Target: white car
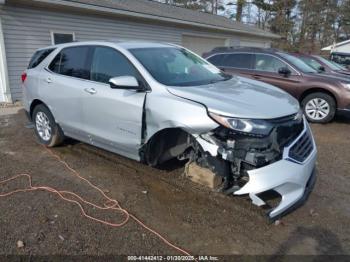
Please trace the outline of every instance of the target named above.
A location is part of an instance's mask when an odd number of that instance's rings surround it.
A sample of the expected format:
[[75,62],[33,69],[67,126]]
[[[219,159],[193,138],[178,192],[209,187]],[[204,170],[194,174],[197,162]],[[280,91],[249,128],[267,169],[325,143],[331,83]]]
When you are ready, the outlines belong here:
[[266,204],[260,193],[273,190],[282,196],[280,203],[267,214],[273,219],[282,215],[305,200],[313,186],[315,179],[316,146],[308,124],[300,111],[298,101],[280,89],[264,83],[240,77],[226,75],[210,63],[184,48],[168,44],[137,42],[114,43],[104,42],[81,42],[53,46],[38,50],[34,55],[27,70],[22,75],[25,108],[30,118],[35,124],[35,131],[41,143],[51,147],[62,143],[65,137],[70,137],[121,155],[155,166],[174,158],[187,159],[211,170],[223,180],[221,191],[235,195],[249,194],[254,204],[261,205]]

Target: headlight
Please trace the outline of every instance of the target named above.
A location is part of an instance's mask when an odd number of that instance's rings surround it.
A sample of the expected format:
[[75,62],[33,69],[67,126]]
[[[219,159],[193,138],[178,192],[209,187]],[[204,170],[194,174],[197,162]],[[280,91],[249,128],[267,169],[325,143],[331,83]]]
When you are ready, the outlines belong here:
[[239,132],[248,133],[258,135],[269,135],[273,127],[274,126],[270,123],[264,120],[254,119],[256,120],[250,119],[243,119],[227,117],[223,116],[213,113],[210,112],[209,114],[211,118],[221,125]]
[[346,89],[350,90],[350,83],[342,83],[342,84]]

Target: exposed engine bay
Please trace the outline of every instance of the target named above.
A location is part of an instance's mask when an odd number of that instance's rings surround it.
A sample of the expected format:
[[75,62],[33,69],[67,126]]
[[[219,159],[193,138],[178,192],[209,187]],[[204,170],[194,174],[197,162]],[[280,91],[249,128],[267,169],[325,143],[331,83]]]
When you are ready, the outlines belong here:
[[[306,119],[299,113],[285,117],[266,120],[262,120],[270,129],[264,134],[258,134],[242,132],[220,125],[205,133],[194,135],[178,129],[167,129],[154,136],[143,150],[144,161],[153,166],[162,164],[171,159],[175,158],[187,161],[186,170],[193,170],[184,174],[193,181],[206,186],[210,184],[216,186],[210,188],[228,195],[248,195],[255,205],[269,207],[268,215],[271,220],[276,219],[304,201],[312,190],[316,177],[314,168],[317,155],[316,146]],[[265,196],[269,192],[279,195],[279,204],[271,206]],[[206,176],[202,180],[197,178]],[[192,175],[198,173],[196,178]],[[199,167],[195,168],[193,164]]]
[[226,193],[230,193],[242,187],[248,180],[248,176],[247,171],[262,167],[274,163],[282,158],[283,149],[301,133],[303,129],[303,118],[296,118],[295,114],[284,118],[269,120],[274,126],[268,136],[257,136],[249,135],[221,126],[209,133],[200,136],[201,138],[218,146],[218,155],[214,156],[204,151],[197,142],[192,153],[190,157],[191,161],[195,161],[199,166],[208,168],[217,175],[223,177],[224,183],[220,190],[225,191],[230,190]]
[[247,172],[273,163],[281,159],[284,148],[300,134],[304,128],[303,117],[298,117],[298,113],[293,115],[276,119],[268,120],[272,127],[270,133],[266,135],[255,135],[236,131],[226,127],[220,126],[208,133],[199,135],[199,138],[214,146],[217,152],[215,155],[207,151],[196,138],[184,132],[177,130],[173,130],[171,134],[172,139],[167,139],[170,133],[166,132],[160,133],[157,139],[151,140],[144,152],[145,161],[152,166],[158,165],[176,157],[180,160],[189,160],[189,162],[194,162],[199,166],[211,170],[214,174],[223,178],[223,182],[222,186],[219,190],[227,193],[231,193],[243,186],[249,180]]

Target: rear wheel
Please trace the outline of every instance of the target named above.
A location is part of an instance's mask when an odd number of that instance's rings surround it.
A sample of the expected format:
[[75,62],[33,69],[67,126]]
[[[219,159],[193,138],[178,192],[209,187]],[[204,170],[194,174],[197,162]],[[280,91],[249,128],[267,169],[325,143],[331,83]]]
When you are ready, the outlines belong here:
[[308,120],[308,121],[316,123],[325,123],[329,122],[334,118],[336,110],[336,104],[334,98],[327,94],[319,92],[315,93],[313,93],[308,95],[303,99],[302,104],[304,114]]
[[41,104],[34,108],[33,114],[32,118],[35,126],[35,132],[40,142],[41,143],[49,147],[53,147],[61,144],[64,140],[64,136],[63,132],[59,126],[55,121],[53,116],[48,108],[45,105]]

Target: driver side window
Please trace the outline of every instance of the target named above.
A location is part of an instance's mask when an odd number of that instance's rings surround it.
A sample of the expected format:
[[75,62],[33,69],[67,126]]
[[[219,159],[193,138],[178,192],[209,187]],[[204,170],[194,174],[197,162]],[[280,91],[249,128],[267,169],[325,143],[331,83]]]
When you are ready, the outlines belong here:
[[256,57],[255,61],[255,65],[254,69],[260,71],[262,71],[274,73],[278,73],[279,69],[285,67],[292,71],[292,69],[285,63],[279,59],[273,56],[269,55],[260,54],[256,54],[255,57]]
[[126,57],[117,51],[111,48],[105,47],[95,47],[92,58],[91,75],[91,80],[103,83],[108,83],[111,78],[121,76],[133,76],[137,79],[139,79],[138,75],[136,70]]

